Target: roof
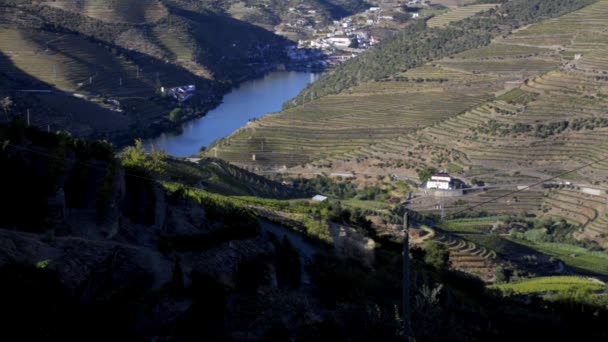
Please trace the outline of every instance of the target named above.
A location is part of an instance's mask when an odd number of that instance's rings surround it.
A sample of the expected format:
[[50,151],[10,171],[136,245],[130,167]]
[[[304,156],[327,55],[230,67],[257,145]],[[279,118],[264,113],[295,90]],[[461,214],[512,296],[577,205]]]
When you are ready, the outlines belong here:
[[439,172],[441,173],[437,173],[432,176],[436,177],[450,177],[448,173],[444,172]]
[[327,200],[328,198],[328,197],[320,195],[315,195],[312,199],[313,201],[317,201],[322,202]]

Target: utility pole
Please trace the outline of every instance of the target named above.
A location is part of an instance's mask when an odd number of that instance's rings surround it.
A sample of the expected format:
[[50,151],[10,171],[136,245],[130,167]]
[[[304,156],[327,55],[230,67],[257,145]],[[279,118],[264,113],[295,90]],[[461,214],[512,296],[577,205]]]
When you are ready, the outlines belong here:
[[403,279],[402,284],[403,296],[402,301],[403,299],[403,335],[407,340],[410,335],[410,317],[411,313],[410,306],[410,272],[409,249],[409,231],[408,212],[406,211],[404,215],[403,221],[403,231],[404,235],[403,240]]
[[27,125],[29,128],[30,124],[30,110],[28,107],[27,112]]

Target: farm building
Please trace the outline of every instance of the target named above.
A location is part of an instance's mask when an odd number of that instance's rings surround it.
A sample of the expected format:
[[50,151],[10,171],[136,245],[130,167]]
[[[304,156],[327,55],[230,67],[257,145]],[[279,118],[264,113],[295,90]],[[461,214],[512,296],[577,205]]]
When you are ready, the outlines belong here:
[[[188,86],[184,86],[172,88],[168,90],[168,95],[172,97],[178,101],[180,103],[182,103],[186,101],[191,98],[196,90],[196,86],[194,85],[186,85]],[[164,88],[160,90],[164,92]]]
[[433,189],[448,190],[452,189],[452,178],[446,173],[439,173],[437,174],[432,176],[430,180],[426,182],[426,188],[429,189]]
[[328,197],[321,195],[314,195],[316,196],[312,197],[312,201],[319,202],[326,202],[328,199]]

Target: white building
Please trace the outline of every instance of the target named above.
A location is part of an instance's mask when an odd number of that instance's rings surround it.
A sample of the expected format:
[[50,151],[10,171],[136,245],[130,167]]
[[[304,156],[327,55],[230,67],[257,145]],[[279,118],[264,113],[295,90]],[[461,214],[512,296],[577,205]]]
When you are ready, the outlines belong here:
[[328,197],[321,195],[315,195],[312,199],[312,201],[319,202],[324,202],[328,200]]
[[337,47],[349,47],[351,43],[351,39],[347,37],[332,37],[328,39],[328,41],[329,43]]
[[440,174],[433,175],[429,181],[427,181],[426,186],[427,189],[433,189],[448,190],[452,189],[452,180],[450,176],[446,173],[438,173]]

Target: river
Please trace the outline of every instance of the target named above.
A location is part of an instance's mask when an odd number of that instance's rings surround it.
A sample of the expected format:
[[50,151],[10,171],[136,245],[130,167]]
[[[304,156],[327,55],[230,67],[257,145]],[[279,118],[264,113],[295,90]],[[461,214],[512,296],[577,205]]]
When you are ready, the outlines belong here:
[[280,111],[284,103],[295,96],[310,83],[315,81],[320,74],[309,72],[283,71],[276,71],[268,74],[262,78],[245,82],[224,96],[223,101],[218,107],[208,112],[204,117],[185,123],[180,133],[163,133],[157,138],[146,141],[145,146],[153,146],[158,150],[162,150],[171,155],[179,157],[191,156],[197,154],[202,146],[207,146],[214,141],[227,136],[239,128],[245,126],[250,119],[262,117],[270,113]]

